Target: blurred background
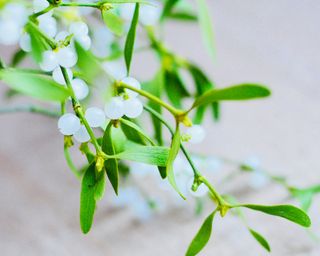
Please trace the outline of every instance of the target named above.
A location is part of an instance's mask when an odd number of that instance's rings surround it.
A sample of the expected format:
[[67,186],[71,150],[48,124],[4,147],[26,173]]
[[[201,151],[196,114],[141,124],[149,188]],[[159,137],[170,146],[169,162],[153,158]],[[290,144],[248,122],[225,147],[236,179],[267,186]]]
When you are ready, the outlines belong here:
[[[220,123],[213,123],[209,117],[205,125],[207,132],[206,143],[194,148],[197,152],[214,156],[223,156],[240,161],[253,157],[260,160],[262,166],[273,174],[287,177],[290,184],[302,187],[320,183],[319,173],[320,167],[319,156],[320,134],[319,102],[320,90],[320,35],[319,31],[320,17],[320,2],[313,0],[252,1],[248,0],[226,1],[209,1],[213,19],[216,41],[217,57],[215,63],[211,61],[200,39],[200,31],[196,24],[168,23],[165,30],[166,44],[178,53],[191,59],[205,69],[219,87],[244,82],[257,82],[269,86],[273,92],[272,97],[266,100],[240,103],[226,103],[222,105],[222,117]],[[177,206],[164,210],[146,219],[137,218],[128,207],[110,207],[109,202],[113,200],[111,186],[107,186],[106,199],[100,202],[92,230],[87,236],[80,232],[78,211],[80,183],[69,170],[63,157],[63,139],[56,127],[56,120],[31,114],[8,114],[0,116],[1,131],[0,158],[1,175],[0,184],[0,255],[140,255],[183,255],[188,245],[212,207],[209,203],[200,216],[195,217],[192,205],[182,202]],[[320,255],[319,243],[305,230],[287,221],[256,213],[246,212],[249,224],[268,239],[272,248],[271,255]],[[216,215],[211,240],[200,255],[268,255],[254,240],[240,221],[230,215],[222,219]],[[250,190],[242,178],[237,180],[227,187],[217,185],[219,191],[235,195],[243,202],[267,204],[298,203],[287,198],[287,192],[280,186],[271,183],[258,190]],[[134,57],[133,68],[137,77],[151,77],[155,69],[150,54],[139,54]],[[315,198],[309,213],[313,221],[312,231],[320,237],[319,198]],[[1,46],[0,55],[9,58],[11,49]],[[18,96],[13,103],[23,103],[31,101]],[[9,103],[4,99],[0,99],[1,107]],[[2,85],[0,89],[2,96],[5,89]],[[159,188],[151,186],[150,190]]]

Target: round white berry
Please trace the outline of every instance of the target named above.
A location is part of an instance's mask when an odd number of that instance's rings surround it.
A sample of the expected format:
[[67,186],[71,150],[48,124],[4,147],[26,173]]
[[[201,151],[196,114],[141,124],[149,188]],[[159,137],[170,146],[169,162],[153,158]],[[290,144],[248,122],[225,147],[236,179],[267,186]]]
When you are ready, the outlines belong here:
[[88,141],[90,140],[90,136],[86,129],[84,125],[81,125],[80,129],[74,134],[74,136],[75,140],[79,142],[79,143],[83,143]]
[[70,68],[74,66],[77,62],[78,59],[76,54],[74,50],[72,48],[68,47],[66,47],[59,49],[59,51],[57,52],[57,56],[59,64],[64,67],[66,68]]
[[[132,77],[126,77],[121,80],[121,82],[122,82],[128,85],[137,89],[141,89],[141,85],[139,81]],[[129,89],[126,90],[126,91],[129,97],[135,97],[139,94],[138,93]]]
[[2,18],[3,18],[6,20],[10,20],[14,22],[20,26],[21,28],[24,26],[28,19],[28,12],[26,8],[23,4],[19,3],[10,3],[6,4],[1,13]]
[[50,50],[48,51],[43,52],[42,57],[42,62],[40,64],[40,68],[45,71],[52,71],[58,66],[58,62],[57,55],[56,53]]
[[190,143],[195,144],[199,143],[203,141],[206,135],[206,133],[203,127],[199,125],[193,125],[193,126],[187,129],[187,134],[191,136],[190,140],[189,141]]
[[90,107],[92,108],[88,108],[85,113],[85,117],[87,120],[90,126],[94,128],[96,127],[100,127],[104,124],[106,119],[104,111],[102,109],[95,107]]
[[67,36],[69,36],[69,33],[66,31],[61,31],[55,36],[55,40],[58,41],[64,41]]
[[64,135],[72,135],[76,133],[80,128],[80,122],[79,118],[75,115],[71,113],[66,113],[59,118],[58,123],[58,127],[60,132]]
[[89,93],[89,89],[88,86],[82,79],[76,78],[71,81],[71,84],[74,91],[75,95],[77,99],[82,100],[87,97]]
[[12,45],[16,44],[19,40],[21,32],[21,27],[13,20],[0,20],[0,43],[6,45]]
[[201,186],[200,184],[196,191],[191,190],[193,182],[193,178],[188,182],[188,186],[190,194],[194,196],[195,197],[201,197],[205,196],[208,192],[208,189],[206,185],[202,183]]
[[34,12],[38,12],[43,10],[48,7],[49,7],[49,2],[46,0],[33,0],[33,6]]
[[131,98],[129,99],[124,101],[124,113],[127,117],[131,118],[135,118],[139,116],[140,116],[143,111],[143,105],[139,99],[137,98]]
[[20,38],[19,43],[20,48],[24,51],[26,52],[30,52],[32,50],[31,47],[31,39],[29,34],[28,33],[24,33]]
[[113,97],[110,102],[106,104],[105,109],[106,116],[111,119],[117,119],[121,118],[124,114],[124,103],[122,99],[123,98],[117,97]]
[[69,32],[73,34],[76,38],[79,37],[81,37],[88,34],[88,28],[87,24],[81,21],[77,21],[70,24]]
[[39,22],[39,27],[44,33],[50,37],[54,37],[56,35],[57,31],[57,22],[54,18],[50,16],[44,15],[45,16],[41,16],[38,18]]
[[88,35],[84,35],[80,37],[75,38],[77,39],[76,40],[81,46],[84,50],[89,50],[91,46],[91,39]]
[[[60,67],[56,67],[53,71],[52,76],[54,81],[60,84],[65,85],[66,83],[62,72]],[[73,76],[72,70],[70,69],[66,69],[68,76],[69,80],[72,80]]]

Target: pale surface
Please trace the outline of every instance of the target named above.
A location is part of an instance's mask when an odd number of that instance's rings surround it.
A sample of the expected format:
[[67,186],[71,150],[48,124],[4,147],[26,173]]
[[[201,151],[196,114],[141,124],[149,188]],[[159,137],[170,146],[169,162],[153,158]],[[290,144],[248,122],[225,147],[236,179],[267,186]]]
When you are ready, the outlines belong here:
[[[213,68],[201,44],[195,41],[199,33],[195,25],[178,26],[172,25],[168,42],[182,54],[189,56],[207,69],[219,86],[248,81],[255,81],[267,84],[273,89],[273,97],[269,100],[252,103],[224,104],[222,123],[213,126],[210,121],[205,125],[210,131],[210,142],[200,151],[242,159],[253,154],[263,160],[264,166],[278,174],[290,175],[291,184],[305,185],[319,182],[319,164],[320,126],[319,116],[320,76],[320,36],[319,32],[320,16],[320,2],[315,0],[301,1],[294,0],[268,1],[220,1],[213,1],[211,8],[213,13],[218,53],[218,61]],[[58,133],[55,120],[28,114],[0,116],[1,130],[0,162],[1,166],[0,193],[0,247],[1,255],[142,255],[183,255],[188,244],[198,228],[203,218],[194,219],[191,212],[166,213],[145,224],[136,224],[126,211],[111,211],[106,203],[101,202],[92,232],[87,237],[81,234],[78,221],[79,185],[66,166],[62,151],[62,138]],[[316,242],[309,238],[304,230],[288,222],[251,213],[250,224],[268,238],[273,250],[272,255],[320,255],[320,250]],[[224,220],[216,219],[213,238],[201,255],[266,255],[236,219],[228,215]],[[280,203],[285,202],[285,192],[277,186],[272,186],[262,192],[241,194],[242,188],[227,190],[247,202]],[[314,231],[319,234],[319,199],[311,209]],[[144,74],[145,66],[137,73]],[[1,56],[7,50],[1,47]]]

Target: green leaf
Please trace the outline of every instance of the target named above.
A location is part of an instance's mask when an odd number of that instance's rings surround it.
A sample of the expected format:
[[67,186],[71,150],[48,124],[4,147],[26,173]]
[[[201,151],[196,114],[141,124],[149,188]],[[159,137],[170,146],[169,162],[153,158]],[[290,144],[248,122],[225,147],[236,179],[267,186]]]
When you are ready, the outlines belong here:
[[267,214],[281,217],[300,225],[304,227],[308,227],[311,225],[311,221],[308,215],[302,210],[298,208],[291,205],[284,205],[266,206],[260,205],[246,204],[244,205],[240,205],[240,207],[244,207],[248,208],[252,210],[263,212]]
[[96,201],[101,200],[103,198],[105,191],[106,181],[105,172],[106,171],[102,170],[97,174],[97,177],[95,187],[95,192],[94,197]]
[[80,223],[82,231],[85,234],[89,232],[93,222],[93,219],[96,205],[95,194],[95,162],[94,162],[90,164],[90,165],[83,176],[81,188],[80,203]]
[[206,218],[201,227],[196,235],[193,239],[186,253],[186,256],[194,256],[198,254],[205,246],[209,240],[211,235],[212,230],[212,226],[215,213],[215,211],[214,211]]
[[173,12],[168,15],[167,14],[167,18],[173,19],[173,20],[193,22],[198,20],[197,16],[190,12],[184,11],[177,11]]
[[92,83],[97,76],[98,74],[102,72],[101,66],[98,61],[96,57],[89,51],[84,50],[81,45],[77,42],[75,40],[75,47],[77,54],[78,58],[77,65],[80,70],[81,74],[84,78],[84,79],[90,83]]
[[[162,93],[164,86],[164,70],[160,69],[152,80],[142,84],[143,89],[147,91],[155,96],[159,98],[161,98]],[[163,145],[163,141],[162,126],[161,122],[151,114],[152,123],[153,123],[154,136],[159,145]],[[153,102],[154,101],[150,101],[149,100],[148,105],[157,112],[161,114],[162,110],[160,105]]]
[[106,11],[104,11],[103,10],[102,15],[104,22],[106,25],[115,35],[120,36],[123,34],[124,30],[124,21],[116,14],[110,10]]
[[152,144],[150,145],[155,145],[155,144],[151,138],[136,124],[133,122],[127,119],[123,118],[120,119],[121,125],[121,127],[124,133],[128,139],[139,144],[146,145],[146,141],[148,141]]
[[181,102],[182,99],[190,96],[190,94],[187,90],[180,77],[178,71],[174,70],[168,71],[170,70],[166,70],[165,73],[165,82],[164,82],[167,95],[170,101],[176,108],[180,108],[182,107]]
[[27,25],[26,28],[27,31],[30,36],[31,42],[31,47],[32,51],[31,52],[32,56],[37,63],[40,63],[42,60],[42,53],[50,48],[43,38],[39,35],[38,31],[34,29],[31,25]]
[[209,11],[210,9],[208,5],[207,4],[206,0],[197,0],[199,24],[201,29],[205,45],[207,48],[212,59],[215,59],[215,54],[216,56],[215,49],[215,42],[214,38],[212,22]]
[[269,253],[271,250],[271,249],[267,240],[260,234],[252,229],[249,228],[249,230],[251,234],[262,247],[264,247]]
[[[105,167],[107,174],[109,180],[116,194],[118,194],[119,173],[118,166],[118,160],[113,158],[112,158],[105,160]],[[102,144],[102,148],[103,152],[109,155],[113,155],[116,153],[113,140],[112,131],[112,123],[110,122],[107,127],[104,133]]]
[[127,160],[145,163],[147,164],[159,166],[165,166],[168,158],[169,152],[169,148],[161,146],[143,146],[135,143],[129,142],[127,142],[125,146],[125,150],[117,155],[117,158]]
[[11,64],[9,64],[13,67],[17,66],[27,55],[28,54],[24,51],[20,49],[21,50],[16,51],[11,60]]
[[166,165],[166,171],[168,179],[168,180],[171,185],[179,194],[184,200],[185,198],[180,191],[176,183],[175,178],[173,167],[174,161],[175,160],[180,148],[181,140],[179,126],[177,126],[176,130],[173,136],[169,153],[168,158]]
[[131,23],[130,29],[129,29],[125,44],[125,47],[124,54],[127,70],[128,75],[130,71],[130,66],[132,58],[134,47],[136,32],[139,16],[139,4],[137,3],[135,7],[135,8],[133,16]]
[[168,0],[164,3],[166,4],[164,5],[161,17],[161,20],[165,20],[163,19],[170,14],[173,8],[179,1],[180,0]]
[[70,95],[70,91],[66,88],[60,85],[53,81],[51,77],[34,73],[30,73],[12,69],[6,69],[0,71],[0,80],[4,81],[10,88],[20,92],[38,99],[50,101],[55,101],[60,102],[66,100]]
[[208,91],[196,99],[192,107],[193,108],[204,105],[214,102],[221,101],[234,100],[232,101],[239,100],[248,100],[260,98],[268,97],[271,93],[269,89],[263,86],[255,84],[241,84],[225,88],[219,89],[212,89]]

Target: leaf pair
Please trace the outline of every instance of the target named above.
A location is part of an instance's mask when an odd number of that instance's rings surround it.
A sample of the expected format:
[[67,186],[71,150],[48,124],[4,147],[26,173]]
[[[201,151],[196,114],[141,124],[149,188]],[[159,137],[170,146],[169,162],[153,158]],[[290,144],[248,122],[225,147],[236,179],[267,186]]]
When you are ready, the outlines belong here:
[[81,186],[80,203],[80,225],[83,233],[85,234],[90,231],[92,225],[97,201],[102,199],[105,189],[105,175],[104,170],[96,174],[95,166],[96,162],[92,162],[87,169],[83,177]]

